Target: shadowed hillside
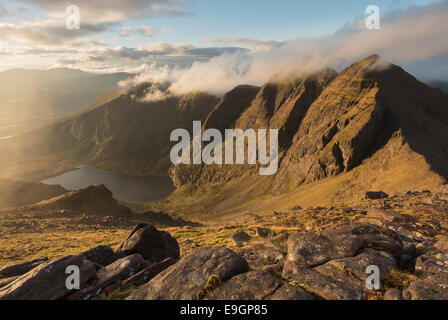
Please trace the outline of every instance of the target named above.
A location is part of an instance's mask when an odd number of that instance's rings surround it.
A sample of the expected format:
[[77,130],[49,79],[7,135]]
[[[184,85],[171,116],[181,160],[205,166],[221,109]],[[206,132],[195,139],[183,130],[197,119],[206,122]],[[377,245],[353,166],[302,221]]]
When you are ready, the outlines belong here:
[[[145,84],[109,100],[106,95],[106,102],[101,105],[94,104],[84,112],[69,119],[36,131],[4,141],[0,147],[8,156],[0,156],[0,161],[7,166],[1,171],[5,174],[18,174],[19,178],[30,179],[22,173],[28,171],[29,166],[39,166],[42,171],[38,173],[37,179],[54,174],[51,164],[56,162],[58,166],[64,166],[63,161],[70,162],[65,169],[71,168],[75,163],[88,162],[107,170],[137,175],[165,175],[169,166],[169,151],[172,144],[169,140],[171,131],[177,128],[185,128],[191,131],[192,120],[203,120],[218,101],[217,97],[201,93],[194,93],[183,96],[173,96],[169,95],[164,99],[153,101],[144,100],[145,96],[151,89],[151,84]],[[35,175],[37,170],[32,170]],[[17,159],[23,160],[18,163]],[[41,158],[42,164],[38,163]]]

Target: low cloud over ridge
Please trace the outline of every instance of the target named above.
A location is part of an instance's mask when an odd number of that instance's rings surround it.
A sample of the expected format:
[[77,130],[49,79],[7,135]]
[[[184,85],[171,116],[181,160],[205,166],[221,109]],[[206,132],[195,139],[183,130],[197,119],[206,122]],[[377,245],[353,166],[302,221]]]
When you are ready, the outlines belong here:
[[448,43],[445,39],[448,32],[448,25],[445,20],[448,15],[448,0],[423,7],[411,7],[404,11],[397,11],[382,17],[380,30],[367,30],[364,25],[364,19],[348,25],[331,35],[307,39],[296,39],[280,43],[271,43],[268,50],[257,50],[257,46],[264,43],[260,41],[237,38],[225,39],[209,39],[205,42],[238,43],[252,46],[253,50],[249,51],[239,51],[232,53],[224,53],[207,61],[194,62],[191,67],[183,68],[178,67],[158,69],[153,66],[147,66],[139,76],[135,78],[135,82],[160,80],[159,81],[172,81],[171,91],[178,93],[183,93],[200,90],[217,94],[221,94],[242,83],[259,85],[271,79],[278,79],[285,78],[315,71],[327,66],[339,69],[363,57],[376,53],[393,62],[404,65],[417,61],[427,60],[448,53]]

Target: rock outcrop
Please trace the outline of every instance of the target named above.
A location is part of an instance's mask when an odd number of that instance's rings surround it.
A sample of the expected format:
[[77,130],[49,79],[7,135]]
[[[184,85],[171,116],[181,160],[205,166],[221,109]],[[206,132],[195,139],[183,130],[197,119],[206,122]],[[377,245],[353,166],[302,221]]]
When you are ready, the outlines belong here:
[[[179,257],[179,247],[176,240],[167,233],[145,224],[137,225],[129,236],[125,239],[116,252],[107,246],[99,246],[74,256],[67,256],[57,260],[39,259],[28,262],[13,265],[5,266],[0,269],[0,300],[50,300],[65,299],[72,300],[105,299],[116,290],[125,289],[145,283],[177,261]],[[80,289],[67,288],[66,282],[69,275],[67,271],[69,266],[79,268],[80,279],[79,283]]]
[[99,185],[97,186],[91,186],[78,190],[68,192],[60,196],[47,200],[39,202],[33,205],[29,206],[29,210],[37,210],[41,211],[50,210],[64,210],[81,213],[86,213],[92,215],[131,215],[131,210],[124,206],[119,204],[113,197],[112,192],[103,185]]
[[116,248],[115,252],[126,255],[138,253],[142,255],[147,260],[153,262],[159,262],[169,257],[176,259],[180,258],[179,244],[169,233],[157,230],[156,227],[143,223],[136,226],[122,243]]
[[197,250],[177,263],[160,273],[145,285],[134,292],[127,298],[130,300],[178,300],[176,299],[187,300],[197,299],[201,296],[207,282],[211,276],[215,276],[222,281],[227,280],[238,274],[248,271],[248,266],[246,261],[235,253],[228,249],[220,247],[210,247]]

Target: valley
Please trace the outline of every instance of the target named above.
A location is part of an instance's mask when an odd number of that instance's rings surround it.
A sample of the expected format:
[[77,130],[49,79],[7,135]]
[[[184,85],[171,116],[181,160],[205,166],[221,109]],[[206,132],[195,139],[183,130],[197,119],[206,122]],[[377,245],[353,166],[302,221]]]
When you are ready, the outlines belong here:
[[[51,264],[64,265],[66,259],[80,259],[85,266],[93,263],[82,252],[109,254],[80,292],[57,292],[57,299],[226,299],[234,290],[241,299],[445,299],[447,291],[437,286],[446,282],[446,241],[448,233],[448,167],[445,160],[448,155],[448,94],[420,82],[400,67],[383,61],[378,55],[372,55],[353,64],[340,72],[328,69],[287,81],[269,81],[261,87],[240,85],[221,97],[201,92],[177,96],[164,86],[147,82],[118,93],[101,96],[82,112],[68,116],[51,124],[12,136],[0,142],[0,182],[3,194],[0,198],[0,260],[7,270],[19,268],[16,264],[43,263],[28,273],[2,278],[0,269],[0,298],[28,296],[19,284]],[[250,154],[245,154],[236,165],[225,162],[210,164],[194,161],[195,152],[175,165],[170,160],[170,150],[177,145],[169,138],[173,130],[181,130],[187,138],[182,145],[201,149],[205,144],[195,145],[193,135],[209,131],[222,138],[214,150],[234,150],[234,145],[225,134],[227,130],[269,129],[278,131],[278,171],[273,175],[259,175],[261,164],[249,160]],[[381,265],[383,286],[377,291],[362,290],[366,275],[362,269],[372,263]],[[131,239],[148,231],[155,242],[147,247],[126,251],[123,246],[136,244]],[[208,274],[203,283],[188,282],[183,290],[176,287],[187,273]],[[122,270],[119,277],[101,274],[122,264],[137,264],[130,274]],[[221,256],[228,257],[215,265],[224,272],[216,280],[207,262]],[[310,249],[310,255],[291,251],[295,242]],[[165,288],[162,281],[170,274],[174,282],[170,288]],[[162,99],[148,99],[151,93],[164,90]],[[260,296],[254,284],[259,282],[267,294]],[[339,253],[339,240],[358,248],[343,247]],[[154,280],[143,282],[140,277],[147,279],[149,273]],[[314,248],[322,240],[325,247]],[[379,71],[378,64],[389,66]],[[427,287],[436,289],[429,295]],[[247,147],[249,140],[239,146]]]

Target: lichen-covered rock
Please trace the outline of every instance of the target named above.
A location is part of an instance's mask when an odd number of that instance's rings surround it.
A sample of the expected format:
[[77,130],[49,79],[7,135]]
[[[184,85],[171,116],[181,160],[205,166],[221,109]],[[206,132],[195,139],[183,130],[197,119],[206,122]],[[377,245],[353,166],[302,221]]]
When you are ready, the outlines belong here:
[[130,300],[186,300],[197,299],[199,292],[203,290],[205,285],[209,278],[213,275],[217,276],[221,281],[225,281],[238,274],[248,271],[248,264],[244,259],[232,251],[228,249],[220,247],[209,247],[199,249],[195,251],[175,264],[160,273],[148,283],[132,293],[127,299]]
[[398,289],[394,288],[391,288],[386,291],[383,296],[383,300],[402,300],[402,291]]
[[81,285],[96,277],[96,270],[94,264],[86,260],[84,260],[79,256],[68,256],[57,260],[44,263],[18,278],[6,286],[0,289],[0,300],[54,300],[59,299],[70,293],[73,290],[66,288],[66,280],[68,276],[66,273],[66,268],[71,265],[79,266],[80,274],[80,283]]
[[313,296],[300,287],[292,286],[275,277],[267,271],[252,271],[235,276],[231,279],[212,291],[211,293],[207,294],[206,299],[215,300],[314,300]]
[[288,240],[288,255],[287,259],[288,263],[302,264],[311,267],[322,264],[328,261],[335,259],[354,256],[363,245],[363,241],[356,235],[333,232],[325,235],[322,233],[307,232],[309,233],[303,234],[297,233],[290,236]]
[[362,291],[350,287],[349,284],[345,284],[326,276],[313,269],[303,265],[287,262],[283,270],[282,278],[289,280],[291,282],[304,288],[308,291],[323,299],[334,300],[360,300],[363,294]]
[[114,250],[108,246],[99,246],[94,248],[93,248],[86,251],[80,254],[81,257],[86,260],[105,266],[115,261],[114,254]]
[[251,238],[246,232],[242,231],[238,231],[232,235],[231,240],[234,244],[234,245],[238,247],[242,247],[246,241],[247,242],[250,241]]

